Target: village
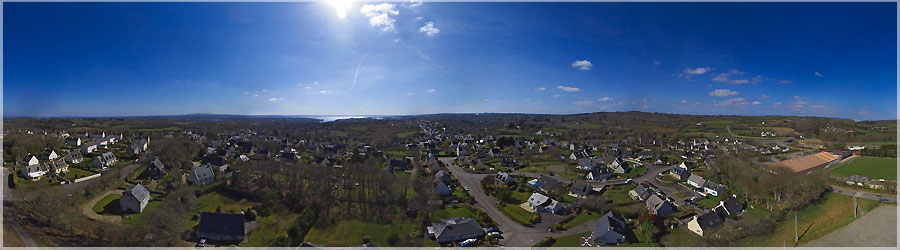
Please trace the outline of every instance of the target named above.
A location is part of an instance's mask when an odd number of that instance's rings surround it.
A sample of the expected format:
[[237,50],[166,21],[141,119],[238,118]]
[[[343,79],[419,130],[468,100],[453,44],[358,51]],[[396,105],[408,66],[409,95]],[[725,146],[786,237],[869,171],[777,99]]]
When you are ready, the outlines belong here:
[[[799,138],[777,137],[775,132],[762,132],[759,137],[731,135],[731,125],[724,127],[728,134],[714,135],[692,133],[668,134],[633,132],[587,139],[574,130],[565,132],[550,127],[525,129],[525,124],[501,123],[487,133],[468,128],[450,128],[446,117],[403,117],[388,119],[355,119],[323,123],[304,121],[290,125],[303,128],[289,136],[277,136],[273,128],[240,128],[215,132],[187,129],[100,129],[86,126],[79,130],[6,129],[3,136],[17,144],[33,137],[41,138],[36,145],[4,147],[5,156],[25,155],[3,163],[12,191],[7,197],[20,223],[55,228],[45,234],[63,238],[92,238],[87,245],[130,246],[144,241],[153,246],[441,246],[687,246],[689,241],[707,245],[760,246],[746,238],[763,237],[788,213],[800,211],[805,206],[844,192],[865,194],[854,211],[866,212],[883,203],[896,203],[896,181],[857,175],[831,174],[832,169],[870,157],[860,155],[862,148],[849,146],[837,149],[799,144]],[[95,227],[131,228],[148,236],[120,235],[114,230],[79,228],[61,221],[63,216],[42,215],[30,218],[26,209],[52,205],[36,195],[50,193],[67,198],[62,206],[80,207],[69,214]],[[507,117],[475,117],[495,123]],[[686,132],[705,124],[684,124]],[[592,130],[604,130],[603,125],[586,124]],[[162,215],[175,223],[157,222]],[[379,213],[383,218],[363,219]]]

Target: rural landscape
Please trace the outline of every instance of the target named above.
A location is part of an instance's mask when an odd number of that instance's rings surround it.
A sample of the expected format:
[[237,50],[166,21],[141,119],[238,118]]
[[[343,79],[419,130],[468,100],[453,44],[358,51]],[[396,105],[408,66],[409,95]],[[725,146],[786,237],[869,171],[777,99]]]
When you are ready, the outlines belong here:
[[[493,114],[451,114],[334,120],[329,122],[306,118],[266,118],[249,116],[197,115],[159,117],[51,119],[7,118],[4,122],[4,170],[7,177],[4,244],[22,243],[25,238],[40,246],[194,246],[201,243],[216,246],[455,246],[468,242],[474,246],[771,246],[811,244],[872,212],[896,211],[896,143],[896,121],[856,122],[844,119],[770,116],[757,117],[676,115],[636,112],[565,115]],[[801,231],[796,241],[794,216]]]
[[209,248],[214,247],[416,248],[695,247],[898,247],[897,2],[456,2],[323,0],[292,2],[3,2],[1,117],[2,248],[147,247]]

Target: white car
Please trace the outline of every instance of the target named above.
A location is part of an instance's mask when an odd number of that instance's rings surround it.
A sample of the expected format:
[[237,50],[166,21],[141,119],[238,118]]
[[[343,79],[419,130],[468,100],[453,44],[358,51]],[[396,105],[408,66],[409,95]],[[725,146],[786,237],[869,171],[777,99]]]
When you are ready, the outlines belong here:
[[632,183],[633,179],[630,178],[626,180],[625,183]]
[[460,246],[465,246],[469,244],[475,243],[476,239],[468,239],[460,243]]

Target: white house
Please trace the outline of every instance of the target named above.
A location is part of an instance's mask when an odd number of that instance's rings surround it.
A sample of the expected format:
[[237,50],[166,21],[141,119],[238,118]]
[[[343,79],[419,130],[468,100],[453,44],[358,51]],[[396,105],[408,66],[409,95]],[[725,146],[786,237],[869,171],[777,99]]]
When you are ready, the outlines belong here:
[[66,144],[71,146],[75,146],[76,147],[81,146],[82,143],[81,138],[74,137],[72,138],[67,138],[65,141]]
[[36,165],[39,164],[39,160],[35,156],[31,155],[27,155],[23,161],[26,166]]
[[554,214],[558,213],[562,208],[562,204],[557,201],[550,198],[539,193],[534,192],[528,199],[528,203],[535,211],[539,211],[548,212]]
[[98,148],[98,145],[96,141],[93,141],[89,142],[82,144],[81,149],[81,153],[84,154],[88,154],[94,152],[96,152]]
[[32,165],[28,165],[22,168],[21,170],[21,174],[22,176],[31,180],[34,181],[38,180],[48,172],[48,170],[45,165],[38,164],[34,164]]

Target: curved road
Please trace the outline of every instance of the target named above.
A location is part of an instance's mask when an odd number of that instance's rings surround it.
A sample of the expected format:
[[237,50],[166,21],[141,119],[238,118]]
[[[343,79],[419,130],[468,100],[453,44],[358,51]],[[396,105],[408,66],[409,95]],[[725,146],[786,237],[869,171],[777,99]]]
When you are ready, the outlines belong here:
[[[587,222],[565,231],[551,233],[545,230],[524,226],[516,222],[504,214],[496,207],[497,201],[492,197],[485,195],[480,183],[481,179],[491,174],[474,174],[465,171],[453,162],[454,157],[442,157],[437,158],[446,165],[452,174],[461,184],[469,189],[469,194],[474,197],[477,206],[483,210],[498,223],[497,227],[504,233],[504,238],[499,243],[504,246],[525,247],[531,247],[547,236],[551,236],[555,238],[583,233],[592,230],[593,223]],[[647,170],[646,174],[634,178],[634,181],[653,180],[656,175],[671,168],[671,166],[655,166]],[[624,180],[614,180],[607,183],[607,185],[611,185],[624,184]],[[532,173],[525,173],[526,176],[535,175]],[[571,183],[570,180],[565,183]]]

